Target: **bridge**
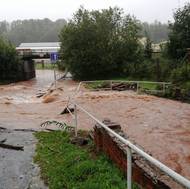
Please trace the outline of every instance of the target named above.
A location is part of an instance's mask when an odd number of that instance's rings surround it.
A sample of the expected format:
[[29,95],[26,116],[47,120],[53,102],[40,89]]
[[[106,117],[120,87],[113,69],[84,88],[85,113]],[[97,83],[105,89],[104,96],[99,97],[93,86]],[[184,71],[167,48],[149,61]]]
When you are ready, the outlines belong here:
[[16,50],[20,56],[24,57],[33,58],[41,58],[39,59],[45,58],[49,58],[51,53],[54,52],[59,52],[61,43],[59,42],[44,42],[40,43],[21,43],[16,49]]

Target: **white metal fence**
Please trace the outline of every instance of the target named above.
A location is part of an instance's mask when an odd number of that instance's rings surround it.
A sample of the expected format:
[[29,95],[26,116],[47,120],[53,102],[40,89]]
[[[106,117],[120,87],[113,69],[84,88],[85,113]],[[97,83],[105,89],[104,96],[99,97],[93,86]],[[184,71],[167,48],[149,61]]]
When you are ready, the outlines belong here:
[[[136,86],[136,91],[138,94],[141,90],[142,85],[145,84],[150,84],[160,86],[161,89],[157,90],[159,89],[152,90],[148,89],[145,90],[145,92],[149,92],[160,93],[165,94],[167,86],[171,85],[171,83],[167,82],[159,82],[143,81],[135,81],[119,80],[98,80],[96,81],[81,81],[78,86],[76,90],[76,92],[79,92],[80,90],[82,85],[85,84],[102,83],[109,83],[110,87],[105,89],[113,90],[112,89],[112,85],[113,87],[114,83],[120,83],[118,82],[124,83],[135,84]],[[101,88],[99,89],[104,89],[102,88]]]
[[144,158],[152,164],[157,167],[166,174],[168,175],[175,181],[184,187],[188,189],[190,189],[190,180],[187,179],[174,171],[165,165],[148,154],[128,140],[124,138],[118,134],[108,127],[94,116],[86,110],[81,106],[76,103],[72,102],[69,103],[73,105],[74,105],[74,114],[71,113],[69,109],[68,110],[74,120],[75,131],[75,135],[77,138],[78,128],[78,124],[77,111],[80,111],[84,113],[93,120],[97,123],[108,132],[115,136],[118,139],[126,145],[127,151],[127,188],[130,189],[132,188],[132,151],[133,151],[139,155]]

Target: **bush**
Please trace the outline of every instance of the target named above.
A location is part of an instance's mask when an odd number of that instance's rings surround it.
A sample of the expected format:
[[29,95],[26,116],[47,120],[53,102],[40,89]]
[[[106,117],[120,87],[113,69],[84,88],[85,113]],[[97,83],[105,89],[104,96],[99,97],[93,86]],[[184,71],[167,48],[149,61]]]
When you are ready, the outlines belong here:
[[189,66],[183,65],[184,66],[174,69],[171,73],[171,78],[174,83],[176,83],[190,80],[190,68]]
[[123,71],[128,65],[132,65],[136,71],[136,66],[141,60],[141,50],[142,50],[138,41],[138,33],[139,29],[138,25],[138,21],[134,18],[128,15],[123,15],[122,10],[118,8],[111,8],[100,11],[92,11],[90,12],[81,7],[76,13],[73,18],[63,29],[60,35],[61,45],[61,50],[62,58],[65,64],[75,79],[95,79],[108,78],[112,76],[117,76],[123,73]]
[[129,68],[129,72],[128,75],[135,79],[141,80],[145,80],[162,81],[166,81],[170,80],[170,77],[171,71],[173,68],[172,61],[166,58],[161,57],[163,56],[157,56],[159,57],[154,57],[151,59],[146,59],[139,64],[137,69],[135,73],[133,67]]
[[15,48],[8,42],[0,38],[0,80],[3,81],[16,81],[22,78],[22,74],[23,74],[22,70],[22,66],[20,62],[19,61]]
[[170,29],[171,31],[169,35],[168,51],[171,57],[174,58],[182,58],[185,56],[187,48],[189,48],[190,40],[190,3],[187,3],[184,7],[177,10],[174,14],[174,23],[172,24],[170,24]]

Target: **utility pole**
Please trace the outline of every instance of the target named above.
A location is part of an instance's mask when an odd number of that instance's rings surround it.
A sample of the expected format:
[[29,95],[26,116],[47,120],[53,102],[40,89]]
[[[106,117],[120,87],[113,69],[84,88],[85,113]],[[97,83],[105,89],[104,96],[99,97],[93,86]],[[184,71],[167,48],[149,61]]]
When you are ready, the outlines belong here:
[[56,71],[55,66],[58,59],[58,53],[57,52],[54,52],[50,53],[50,58],[52,65],[53,63],[54,73],[54,80],[55,90],[57,87],[57,83],[56,79],[57,81],[56,75]]
[[56,75],[55,64],[57,63],[54,63],[54,79],[55,91],[57,88],[57,80]]

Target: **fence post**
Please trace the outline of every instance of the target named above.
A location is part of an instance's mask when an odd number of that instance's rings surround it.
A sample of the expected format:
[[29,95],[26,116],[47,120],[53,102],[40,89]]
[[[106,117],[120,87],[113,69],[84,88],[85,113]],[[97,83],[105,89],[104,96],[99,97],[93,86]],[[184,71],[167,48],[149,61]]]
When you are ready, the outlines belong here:
[[166,90],[166,86],[164,82],[163,84],[163,94],[165,95]]
[[78,125],[77,120],[77,107],[75,103],[74,107],[74,111],[75,119],[75,137],[79,136],[78,135],[78,130],[77,125],[78,127],[77,123]]
[[112,79],[110,82],[111,92],[112,90]]
[[139,82],[137,82],[137,94],[139,94]]
[[127,189],[132,189],[132,153],[130,148],[128,146],[127,148]]

